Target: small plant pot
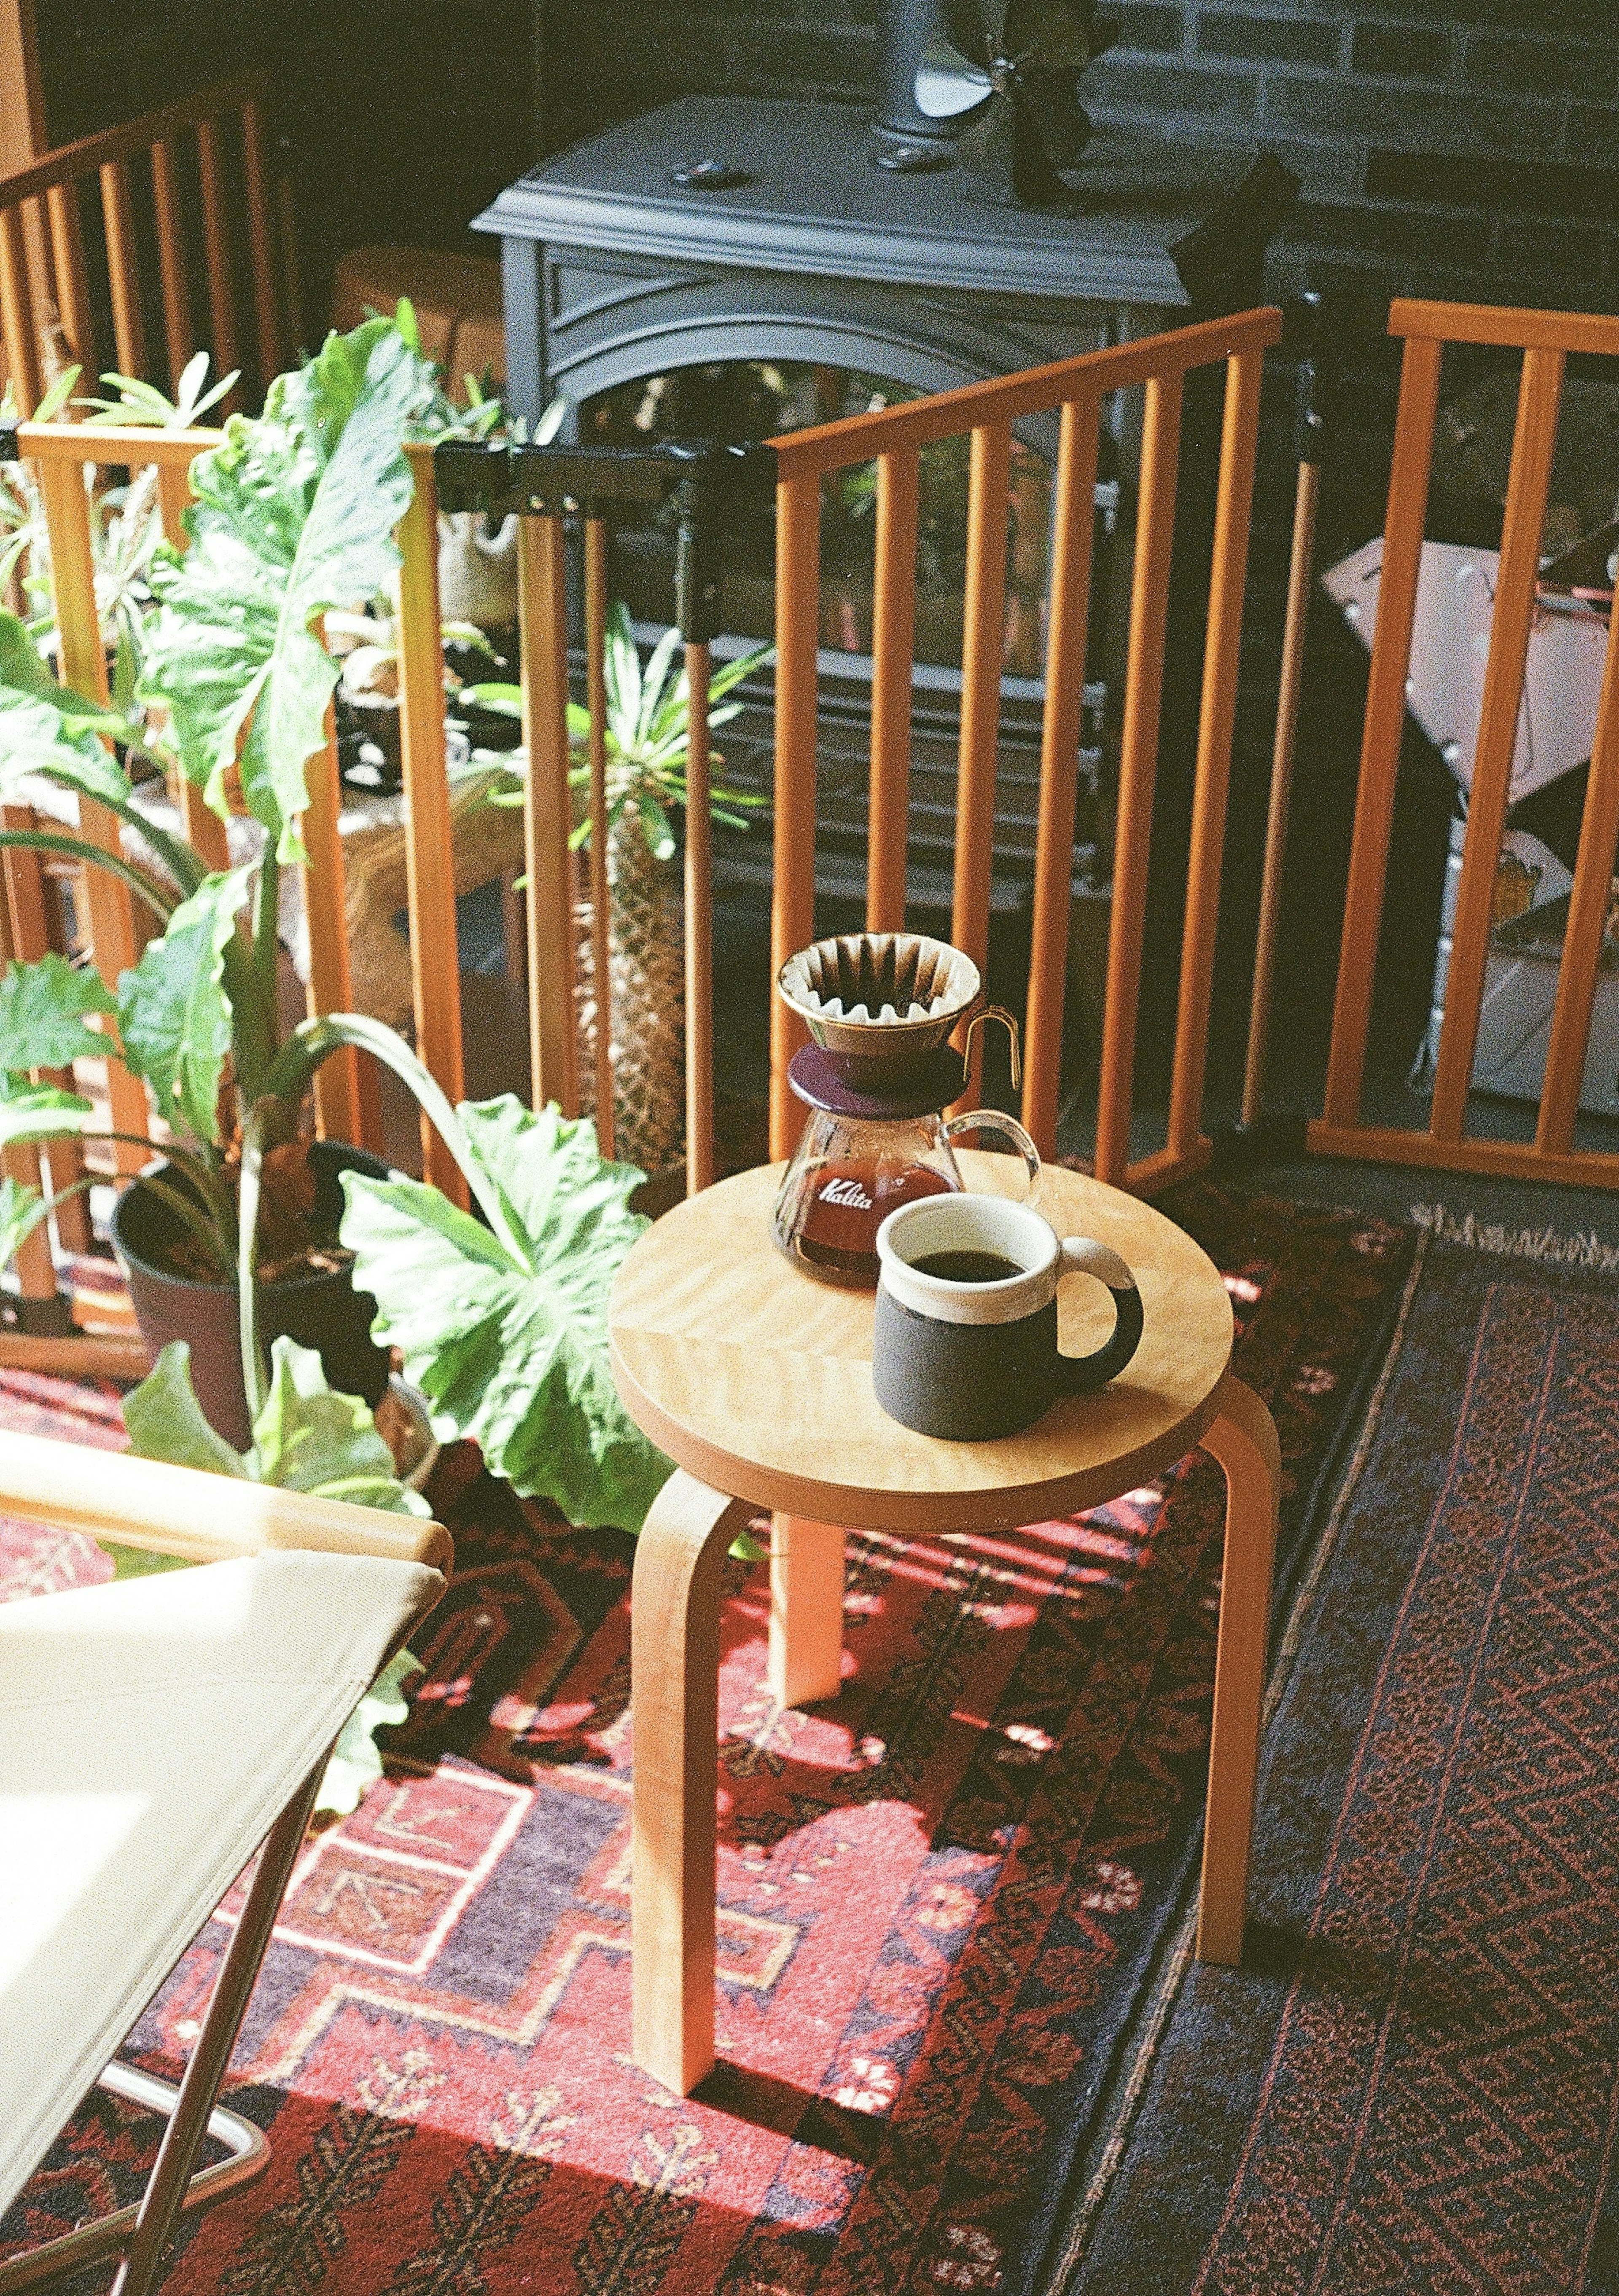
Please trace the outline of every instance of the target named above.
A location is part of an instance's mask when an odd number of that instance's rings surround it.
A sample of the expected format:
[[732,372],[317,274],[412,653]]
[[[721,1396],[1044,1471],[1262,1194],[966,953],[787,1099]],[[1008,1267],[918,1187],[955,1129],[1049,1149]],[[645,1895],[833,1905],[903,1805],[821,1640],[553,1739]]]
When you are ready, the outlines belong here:
[[[176,1275],[168,1269],[179,1223],[160,1198],[137,1180],[118,1198],[111,1224],[114,1243],[127,1274],[132,1303],[143,1338],[154,1354],[175,1339],[190,1342],[193,1385],[206,1418],[226,1442],[244,1452],[252,1439],[241,1369],[237,1286]],[[259,1328],[266,1347],[282,1334],[319,1352],[329,1386],[375,1406],[388,1385],[390,1360],[369,1336],[376,1303],[370,1294],[355,1291],[346,1269],[263,1284],[259,1292]],[[348,1168],[384,1179],[390,1169],[382,1160],[343,1143],[314,1143],[308,1155],[316,1177],[316,1232],[333,1232],[341,1210],[341,1173]],[[164,1168],[183,1186],[183,1177]]]

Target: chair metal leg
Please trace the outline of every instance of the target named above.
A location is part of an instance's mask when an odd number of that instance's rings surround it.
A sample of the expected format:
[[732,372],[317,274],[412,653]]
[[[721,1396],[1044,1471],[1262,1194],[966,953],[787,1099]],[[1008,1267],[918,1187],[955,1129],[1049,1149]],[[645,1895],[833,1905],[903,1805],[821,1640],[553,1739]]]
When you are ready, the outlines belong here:
[[1266,1672],[1270,1595],[1280,1472],[1279,1447],[1273,1422],[1264,1403],[1242,1382],[1229,1374],[1220,1394],[1220,1412],[1202,1444],[1221,1464],[1228,1483],[1228,1505],[1196,1952],[1200,1958],[1234,1965],[1240,1962],[1245,1928],[1260,1726]]
[[632,1821],[632,2056],[642,2069],[678,2094],[688,2094],[714,2062],[716,1818],[719,1596],[724,1554],[752,1511],[678,1471],[656,1498],[637,1541],[632,1586],[631,1700],[634,1736]]
[[[0,2263],[0,2296],[21,2296],[21,2292],[85,2271],[125,2249],[136,2220],[139,2204],[131,2203]],[[207,2133],[227,2148],[226,2158],[193,2175],[182,2200],[185,2213],[210,2206],[261,2177],[269,2163],[270,2147],[264,2132],[242,2116],[216,2104],[207,2122]],[[98,2077],[96,2086],[167,2117],[173,2113],[180,2095],[179,2086],[115,2060]]]
[[794,1707],[836,1696],[841,1687],[843,1638],[844,1531],[840,1528],[777,1513],[772,1517],[768,1687],[780,1707]]
[[168,2244],[185,2201],[196,2152],[226,2070],[326,1766],[324,1755],[275,1822],[265,1843],[252,1885],[219,1972],[202,2028],[182,2079],[177,2100],[137,2213],[135,2230],[109,2296],[147,2296],[164,2271]]

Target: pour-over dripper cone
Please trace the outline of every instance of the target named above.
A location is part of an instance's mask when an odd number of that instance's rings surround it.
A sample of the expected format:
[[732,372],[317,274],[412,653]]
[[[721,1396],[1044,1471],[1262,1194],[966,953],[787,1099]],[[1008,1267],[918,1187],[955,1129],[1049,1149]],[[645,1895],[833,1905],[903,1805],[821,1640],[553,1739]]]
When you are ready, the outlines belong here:
[[978,966],[963,952],[931,938],[901,932],[842,935],[823,939],[788,958],[777,978],[783,1001],[803,1019],[813,1040],[842,1064],[871,1064],[872,1071],[890,1072],[937,1050],[981,995]]

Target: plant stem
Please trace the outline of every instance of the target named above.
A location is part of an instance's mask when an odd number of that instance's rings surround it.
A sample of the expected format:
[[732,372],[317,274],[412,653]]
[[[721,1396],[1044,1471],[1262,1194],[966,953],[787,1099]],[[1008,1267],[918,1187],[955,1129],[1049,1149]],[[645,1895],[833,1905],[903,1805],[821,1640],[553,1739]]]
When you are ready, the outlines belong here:
[[141,899],[166,924],[178,905],[161,891],[136,867],[122,857],[86,840],[68,835],[34,830],[0,829],[0,848],[15,847],[62,854],[88,865],[100,865],[123,879]]
[[343,1045],[354,1045],[383,1062],[406,1084],[441,1136],[497,1239],[520,1267],[532,1274],[531,1259],[511,1226],[501,1195],[478,1164],[464,1130],[447,1097],[423,1064],[390,1028],[362,1014],[323,1014],[302,1023],[283,1048],[266,1079],[266,1090],[290,1103],[297,1099],[322,1061]]
[[227,1280],[231,1272],[230,1259],[216,1226],[204,1207],[199,1207],[183,1190],[159,1174],[144,1174],[140,1184],[152,1193],[177,1216],[195,1240],[201,1243]]
[[256,1428],[265,1403],[264,1366],[259,1351],[256,1281],[257,1234],[266,1121],[274,1103],[263,1097],[253,1103],[243,1121],[236,1262],[241,1367],[250,1426]]

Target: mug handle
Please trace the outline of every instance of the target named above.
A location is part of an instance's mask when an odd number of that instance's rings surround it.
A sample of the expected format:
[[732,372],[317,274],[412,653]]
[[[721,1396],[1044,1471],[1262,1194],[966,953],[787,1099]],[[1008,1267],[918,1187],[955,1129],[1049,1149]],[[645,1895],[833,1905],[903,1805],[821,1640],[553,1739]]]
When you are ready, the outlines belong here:
[[990,1108],[965,1111],[944,1120],[940,1127],[941,1137],[947,1141],[966,1131],[977,1128],[999,1132],[1013,1142],[1022,1154],[1027,1172],[1028,1196],[1032,1196],[1042,1167],[1040,1153],[1030,1135],[1015,1119],[997,1109]]
[[1071,1237],[1062,1241],[1062,1272],[1082,1271],[1101,1281],[1112,1293],[1115,1310],[1114,1332],[1102,1348],[1081,1357],[1057,1354],[1058,1371],[1063,1390],[1081,1395],[1099,1390],[1128,1365],[1139,1346],[1144,1321],[1142,1300],[1132,1272],[1118,1254],[1101,1242],[1084,1237]]

